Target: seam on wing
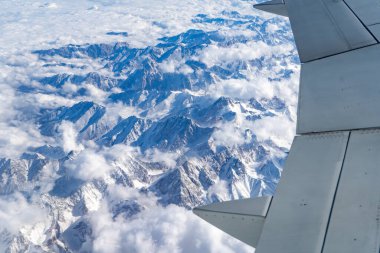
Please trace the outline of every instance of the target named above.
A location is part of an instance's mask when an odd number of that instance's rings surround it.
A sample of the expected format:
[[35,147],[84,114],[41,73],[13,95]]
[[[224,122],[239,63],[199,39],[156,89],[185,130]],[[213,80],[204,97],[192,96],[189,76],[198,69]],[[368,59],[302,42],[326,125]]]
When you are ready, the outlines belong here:
[[336,198],[340,182],[342,175],[343,170],[345,163],[347,152],[349,147],[349,143],[351,136],[351,131],[350,131],[347,138],[346,145],[343,156],[343,159],[339,174],[337,183],[334,194],[328,219],[324,236],[322,245],[321,252],[323,253],[325,246],[326,241],[329,228],[333,211]]
[[353,14],[359,21],[363,26],[376,41],[378,44],[379,42],[379,41],[365,24],[360,18],[353,10],[346,2],[347,1],[343,0],[342,1],[349,9]]
[[256,215],[241,213],[226,212],[220,211],[214,211],[199,209],[195,209],[195,211],[204,212],[206,212],[211,214],[215,213],[213,214],[224,214],[241,216],[245,216],[261,218],[265,218],[267,216]]
[[344,41],[345,41],[348,48],[352,48],[350,42],[349,44],[349,40],[346,37],[344,33],[341,29],[333,15],[330,10],[326,4],[323,0],[320,0],[321,3],[324,8],[330,19],[334,24],[334,26],[337,32]]

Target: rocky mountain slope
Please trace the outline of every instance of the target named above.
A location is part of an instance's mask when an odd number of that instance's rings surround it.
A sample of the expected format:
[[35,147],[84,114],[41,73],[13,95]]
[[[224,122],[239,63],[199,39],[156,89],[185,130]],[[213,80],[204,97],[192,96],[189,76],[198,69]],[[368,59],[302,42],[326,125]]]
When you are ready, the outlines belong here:
[[[96,219],[108,219],[108,225],[119,226],[120,231],[129,231],[127,227],[147,215],[152,208],[166,208],[168,212],[177,206],[187,209],[210,202],[274,194],[290,144],[281,141],[281,133],[293,130],[277,130],[291,127],[295,119],[294,107],[298,61],[288,23],[280,18],[267,19],[225,11],[218,17],[211,17],[205,14],[196,15],[191,22],[211,25],[221,28],[210,31],[192,29],[177,35],[160,38],[156,45],[143,48],[135,48],[126,43],[73,45],[33,52],[47,75],[35,75],[33,82],[20,85],[17,92],[29,96],[33,94],[52,94],[70,101],[60,106],[39,106],[24,116],[35,124],[46,145],[27,147],[27,151],[17,158],[0,158],[0,195],[7,199],[0,206],[22,203],[30,208],[30,218],[15,231],[0,228],[0,239],[4,252],[100,252],[98,243],[104,229]],[[245,31],[238,33],[226,32],[223,27]],[[131,248],[129,252],[149,252]],[[20,211],[20,217],[25,217],[25,211]]]

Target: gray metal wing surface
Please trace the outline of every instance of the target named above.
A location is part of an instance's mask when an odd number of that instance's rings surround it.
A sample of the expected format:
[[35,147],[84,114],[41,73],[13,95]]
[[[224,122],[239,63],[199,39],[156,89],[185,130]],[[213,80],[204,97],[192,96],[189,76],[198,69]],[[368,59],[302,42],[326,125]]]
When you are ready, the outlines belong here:
[[262,198],[250,199],[245,199],[212,204],[207,206],[196,208],[193,210],[195,214],[222,230],[240,240],[256,248],[260,237],[267,212],[271,203],[272,197],[260,197]]
[[280,181],[273,199],[263,198],[222,203],[197,208],[194,212],[202,218],[237,238],[256,248],[256,253],[355,253],[380,253],[380,44],[380,0],[274,0],[256,5],[257,9],[289,17],[301,61],[301,71],[298,108],[297,135],[294,140]]

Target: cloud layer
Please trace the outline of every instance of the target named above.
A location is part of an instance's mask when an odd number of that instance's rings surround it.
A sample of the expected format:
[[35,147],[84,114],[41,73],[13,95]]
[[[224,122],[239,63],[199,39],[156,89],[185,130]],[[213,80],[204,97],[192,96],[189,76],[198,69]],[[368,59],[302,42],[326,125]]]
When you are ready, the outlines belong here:
[[[102,209],[89,214],[91,223],[93,224],[95,240],[91,246],[92,251],[102,253],[109,252],[113,253],[122,252],[126,249],[130,252],[142,253],[155,252],[159,253],[170,252],[178,253],[205,252],[215,253],[220,252],[252,252],[252,248],[245,246],[234,239],[227,236],[222,232],[216,228],[212,228],[205,222],[201,220],[191,213],[182,208],[172,205],[165,208],[156,205],[154,198],[139,196],[138,198],[146,208],[126,223],[121,216],[114,220],[112,217],[106,203],[102,204]],[[136,197],[136,193],[131,193],[119,188],[117,195],[125,197],[133,195]],[[110,197],[115,201],[118,197]]]
[[[174,2],[170,0],[115,0],[59,1],[11,1],[3,2],[0,18],[0,104],[0,159],[0,182],[9,194],[0,195],[0,235],[6,235],[0,241],[0,252],[10,247],[19,248],[23,241],[30,252],[58,251],[59,247],[75,246],[73,251],[111,252],[181,252],[185,253],[252,252],[250,248],[205,223],[183,207],[162,204],[162,200],[172,195],[155,196],[152,192],[165,192],[168,182],[160,188],[154,183],[168,175],[173,175],[173,184],[168,187],[176,193],[188,192],[205,202],[217,197],[224,200],[255,194],[244,190],[231,192],[231,187],[226,180],[244,184],[246,178],[235,177],[239,170],[245,170],[249,177],[260,163],[266,162],[254,148],[268,149],[270,158],[283,158],[285,150],[289,148],[294,132],[294,124],[296,116],[298,65],[292,56],[295,52],[294,45],[286,39],[285,45],[271,38],[258,39],[264,33],[277,33],[288,26],[285,20],[280,18],[268,24],[263,23],[261,32],[253,21],[252,1],[231,0],[187,0]],[[71,44],[83,44],[126,42],[133,49],[148,49],[162,42],[159,38],[180,34],[190,29],[214,31],[232,40],[225,44],[213,42],[189,58],[184,58],[181,51],[156,65],[161,74],[196,75],[199,70],[190,67],[189,62],[198,61],[210,68],[229,70],[234,74],[223,78],[211,75],[212,84],[203,90],[187,89],[171,92],[160,102],[161,97],[153,99],[150,105],[139,106],[109,99],[109,95],[123,93],[122,87],[102,89],[88,82],[77,84],[71,81],[64,82],[62,87],[53,87],[40,82],[41,77],[50,77],[61,74],[76,75],[95,73],[111,78],[126,78],[123,72],[117,74],[105,67],[105,59],[95,59],[82,55],[70,58],[54,55],[40,60],[33,50],[57,48]],[[164,150],[174,132],[166,133],[166,138],[160,145],[144,148],[131,146],[134,137],[143,134],[139,124],[133,126],[130,144],[121,143],[113,146],[99,145],[96,139],[83,137],[99,132],[112,130],[116,124],[131,117],[142,117],[148,125],[160,120],[169,126],[167,118],[174,117],[176,123],[183,119],[182,113],[190,110],[192,105],[205,106],[199,114],[181,121],[185,134],[179,140],[194,137],[197,146],[197,131],[210,129],[210,138],[205,142],[210,148],[202,158],[197,152],[205,146],[199,145],[195,151],[182,146],[173,150]],[[97,114],[92,111],[78,120],[61,112],[82,101],[91,101],[107,111],[99,123],[82,130]],[[218,164],[208,164],[212,152],[226,164],[233,163],[236,154],[240,152],[243,158],[224,174],[224,180],[213,170]],[[50,119],[52,134],[41,134],[44,123],[39,119],[47,110],[60,120]],[[213,111],[207,115],[207,108],[221,97],[230,102],[217,116]],[[260,109],[253,109],[252,97],[268,107],[270,116],[260,114]],[[70,241],[63,235],[66,230],[75,231],[82,242]],[[134,102],[143,104],[149,93],[136,94]],[[284,108],[276,109],[275,101],[286,101]],[[285,65],[290,73],[288,77],[280,78]],[[263,60],[264,68],[257,67],[253,62]],[[251,38],[247,43],[233,41],[240,38]],[[111,141],[123,132],[116,129]],[[193,182],[202,177],[204,185]],[[259,115],[256,120],[250,119],[251,115]],[[273,17],[268,14],[258,14],[262,17]],[[281,59],[272,59],[277,55],[282,55]],[[192,203],[202,203],[196,198]],[[287,29],[284,36],[291,36]],[[159,137],[164,133],[152,133]],[[136,65],[143,63],[144,56]]]

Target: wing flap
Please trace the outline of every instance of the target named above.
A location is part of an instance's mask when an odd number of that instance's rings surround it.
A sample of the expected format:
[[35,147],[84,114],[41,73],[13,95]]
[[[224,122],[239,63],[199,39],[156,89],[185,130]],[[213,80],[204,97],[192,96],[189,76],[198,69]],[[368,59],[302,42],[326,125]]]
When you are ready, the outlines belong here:
[[256,252],[261,253],[275,252],[288,253],[321,253],[324,235],[328,224],[328,220],[342,165],[349,135],[345,133],[318,134],[314,135],[297,136],[294,141],[285,166],[283,175],[277,189],[265,222],[265,225]]
[[380,130],[369,130],[365,131],[352,131],[339,185],[332,212],[330,224],[327,232],[326,241],[323,253],[350,252],[355,252],[378,253],[380,248],[380,183],[379,185],[380,171],[379,167],[380,161]]

